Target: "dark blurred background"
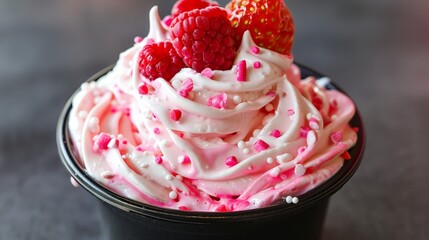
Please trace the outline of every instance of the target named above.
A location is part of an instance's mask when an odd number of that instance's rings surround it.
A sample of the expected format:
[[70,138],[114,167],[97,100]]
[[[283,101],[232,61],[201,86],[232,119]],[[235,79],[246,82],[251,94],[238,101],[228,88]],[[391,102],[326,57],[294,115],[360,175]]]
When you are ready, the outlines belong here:
[[[356,103],[363,116],[368,138],[366,152],[360,168],[352,178],[331,200],[322,240],[403,239],[428,240],[429,232],[429,145],[429,0],[312,0],[300,1],[286,0],[294,16],[296,33],[293,51],[296,60],[327,75],[349,93]],[[0,239],[103,239],[95,198],[81,188],[73,188],[69,182],[69,177],[58,156],[55,140],[55,130],[57,119],[64,103],[83,81],[102,68],[115,62],[119,53],[131,46],[135,35],[145,36],[148,31],[148,10],[156,3],[159,7],[161,16],[168,15],[174,1],[132,0],[32,0],[0,0]],[[218,1],[223,7],[227,1]]]

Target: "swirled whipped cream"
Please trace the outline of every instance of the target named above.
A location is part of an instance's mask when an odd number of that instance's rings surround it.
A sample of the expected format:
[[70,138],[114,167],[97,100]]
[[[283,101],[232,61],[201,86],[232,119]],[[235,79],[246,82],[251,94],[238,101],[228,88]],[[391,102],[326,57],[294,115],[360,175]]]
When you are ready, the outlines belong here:
[[205,70],[200,73],[190,68],[182,68],[169,82],[161,77],[149,82],[138,72],[138,55],[142,48],[150,42],[164,41],[169,37],[155,6],[150,13],[150,30],[148,36],[137,42],[129,49],[122,53],[111,71],[94,82],[85,82],[74,96],[68,123],[69,130],[81,165],[93,178],[110,190],[134,200],[162,207],[192,211],[237,211],[268,206],[300,195],[318,186],[336,173],[348,157],[347,150],[356,143],[356,134],[348,123],[356,111],[351,99],[339,91],[326,89],[313,76],[302,79],[300,72],[291,55],[285,55],[257,46],[249,33],[245,31],[232,68],[228,70]]

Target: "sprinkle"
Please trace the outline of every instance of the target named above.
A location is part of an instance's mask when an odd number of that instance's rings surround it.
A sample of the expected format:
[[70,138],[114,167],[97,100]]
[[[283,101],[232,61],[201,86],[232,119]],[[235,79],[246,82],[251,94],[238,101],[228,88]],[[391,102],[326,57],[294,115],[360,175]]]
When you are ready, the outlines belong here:
[[268,144],[262,140],[260,139],[256,141],[253,146],[253,149],[259,152],[260,152],[267,149],[268,147],[269,149],[269,144]]
[[285,200],[287,201],[285,202],[289,204],[292,203],[292,199],[294,199],[290,196],[287,196]]
[[190,78],[186,78],[183,82],[182,89],[187,92],[191,92],[193,89],[194,83],[193,85],[193,80]]
[[250,152],[249,148],[245,148],[242,150],[244,154],[248,154]]
[[292,203],[297,204],[299,201],[300,200],[296,197],[293,197],[292,199]]
[[309,131],[309,128],[305,126],[304,126],[300,128],[300,137],[305,138],[306,138]]
[[268,104],[265,106],[265,110],[268,112],[270,112],[274,110],[274,106],[272,104]]
[[111,140],[111,136],[105,133],[101,133],[96,137],[93,148],[96,151],[100,150],[104,150],[108,149],[108,146]]
[[346,160],[350,160],[351,158],[351,156],[348,151],[344,151],[341,155],[341,157],[345,159]]
[[212,69],[209,68],[205,68],[201,73],[202,75],[206,77],[211,79],[211,77],[212,77],[214,73],[213,73]]
[[183,98],[187,98],[189,96],[189,92],[186,91],[182,89],[181,88],[178,92],[180,96],[185,97]]
[[261,51],[260,50],[257,46],[252,46],[250,49],[251,52],[255,54],[257,54]]
[[178,157],[178,162],[182,164],[186,164],[191,162],[189,156],[185,155],[182,155]]
[[87,111],[81,110],[83,111],[79,111],[78,116],[83,119],[87,117],[88,113]]
[[274,161],[272,157],[268,157],[266,160],[268,164],[274,163],[272,162]]
[[305,174],[306,170],[306,168],[301,164],[297,164],[295,167],[294,171],[295,175],[299,176],[303,176]]
[[211,106],[219,109],[223,109],[226,108],[227,95],[226,93],[222,93],[222,94],[217,95],[209,98],[208,101],[208,106]]
[[169,198],[172,199],[176,199],[178,196],[176,191],[172,191],[170,192],[169,193]]
[[173,177],[170,175],[166,175],[165,178],[167,181],[171,181]]
[[357,127],[352,127],[352,130],[356,133],[360,132],[359,131],[359,128]]
[[118,139],[112,138],[109,142],[107,146],[109,148],[113,148],[118,147],[119,143],[119,140]]
[[237,145],[239,149],[243,149],[245,146],[246,145],[244,141],[242,141],[242,140],[238,142]]
[[148,89],[147,85],[143,83],[144,84],[142,84],[138,86],[138,90],[139,94],[145,95],[148,94],[149,89]]
[[259,61],[255,61],[253,64],[253,65],[255,69],[259,69],[261,67],[261,63]]
[[99,118],[95,117],[91,117],[89,120],[89,127],[91,132],[94,133],[98,133],[100,131],[99,122]]
[[76,180],[72,177],[70,177],[70,181],[72,185],[72,186],[77,187],[79,187],[79,185]]
[[155,157],[154,161],[156,162],[154,163],[161,164],[163,161],[162,157],[158,156],[156,157]]
[[113,173],[109,171],[106,171],[102,173],[101,176],[106,179],[110,179],[114,177],[114,174]]
[[343,135],[341,131],[335,131],[337,132],[333,132],[330,136],[331,141],[335,144],[337,144],[343,140]]
[[160,129],[157,127],[156,126],[153,130],[154,133],[158,135],[159,133],[160,135]]
[[170,111],[169,116],[171,120],[175,121],[179,121],[182,115],[182,112],[181,111],[177,109],[174,109]]
[[291,154],[287,153],[284,154],[280,155],[279,154],[276,158],[277,162],[280,164],[287,162],[291,160],[292,160],[293,156]]
[[232,167],[235,166],[238,162],[236,157],[234,156],[229,156],[231,157],[227,157],[224,161],[224,162],[228,167]]
[[239,95],[235,95],[233,98],[233,102],[236,104],[238,104],[242,102],[242,100],[240,96]]
[[189,210],[188,207],[184,206],[179,206],[178,208],[179,210],[183,210],[184,211]]
[[281,136],[281,132],[279,130],[275,129],[275,131],[274,129],[270,135],[276,138],[279,138]]
[[240,60],[237,65],[237,81],[245,81],[246,79],[246,61],[244,60]]
[[269,174],[273,177],[277,177],[280,173],[280,168],[278,167],[273,168],[272,170],[270,170]]
[[254,137],[258,136],[261,130],[259,129],[255,129],[252,133],[252,134]]
[[306,149],[306,146],[301,146],[301,147],[297,149],[297,153],[299,154],[303,153]]
[[134,39],[134,43],[138,43],[142,42],[143,38],[139,36],[136,36]]
[[226,212],[227,210],[226,206],[223,204],[219,205],[215,210],[217,212]]
[[292,109],[288,109],[287,112],[287,113],[289,116],[293,116],[295,113],[296,112]]
[[319,120],[313,117],[312,116],[309,120],[309,124],[310,128],[316,130],[320,129]]
[[309,146],[314,145],[317,140],[318,136],[317,138],[317,134],[314,130],[310,130],[307,135],[307,145]]

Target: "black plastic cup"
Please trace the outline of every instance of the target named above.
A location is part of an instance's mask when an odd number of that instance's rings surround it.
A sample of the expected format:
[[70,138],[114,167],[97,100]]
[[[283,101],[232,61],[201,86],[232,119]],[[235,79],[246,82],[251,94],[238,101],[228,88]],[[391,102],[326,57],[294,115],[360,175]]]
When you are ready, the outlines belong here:
[[[68,117],[72,106],[72,95],[59,117],[56,136],[59,154],[65,167],[75,180],[98,200],[102,217],[103,235],[111,239],[124,239],[128,240],[143,239],[168,240],[172,239],[183,240],[196,240],[213,239],[220,240],[231,239],[235,240],[266,239],[273,237],[279,237],[283,239],[314,240],[320,239],[329,202],[330,197],[340,189],[352,176],[358,168],[363,156],[365,145],[365,134],[362,119],[358,109],[350,122],[351,126],[359,128],[357,142],[354,147],[349,150],[351,157],[335,175],[319,186],[299,196],[299,203],[295,204],[282,203],[275,205],[257,209],[234,212],[195,212],[163,208],[135,201],[119,195],[106,188],[89,176],[79,163],[67,126]],[[317,78],[323,78],[322,74],[300,64],[296,64],[301,68],[302,77],[313,76]],[[112,64],[89,78],[88,82],[95,81],[113,68]],[[344,93],[338,86],[331,82],[327,84],[327,89],[336,89]]]

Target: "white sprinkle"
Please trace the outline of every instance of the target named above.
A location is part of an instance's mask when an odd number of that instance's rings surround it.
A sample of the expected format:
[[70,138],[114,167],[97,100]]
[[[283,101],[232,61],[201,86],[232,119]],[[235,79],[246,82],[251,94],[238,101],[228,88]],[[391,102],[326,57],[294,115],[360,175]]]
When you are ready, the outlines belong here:
[[335,120],[338,116],[335,114],[334,113],[331,117],[332,120]]
[[99,119],[96,117],[91,117],[89,120],[89,127],[91,132],[94,133],[99,133],[100,129],[99,124]]
[[80,119],[81,118],[83,119],[87,117],[88,113],[87,111],[81,110],[83,111],[79,111],[78,115]]
[[266,160],[268,164],[274,163],[272,162],[274,161],[273,158],[269,157],[268,157]]
[[125,154],[120,156],[124,159],[128,158],[127,157],[127,155]]
[[239,141],[237,144],[237,145],[239,149],[243,149],[245,146],[246,145],[244,141]]
[[253,132],[253,136],[255,137],[259,134],[261,130],[259,129],[255,129]]
[[314,130],[310,130],[307,134],[307,145],[309,146],[314,145],[317,140],[317,134]]
[[165,178],[167,181],[171,181],[172,180],[172,176],[170,175],[166,175]]
[[185,159],[185,156],[184,155],[180,155],[178,158],[178,162],[180,163],[184,163]]
[[287,162],[291,160],[292,160],[293,156],[289,153],[284,153],[286,154],[278,155],[276,158],[277,162],[280,164]]
[[303,176],[305,174],[306,170],[306,168],[301,164],[297,164],[295,167],[294,171],[295,175],[299,176]]
[[251,151],[247,148],[244,148],[243,151],[244,154],[247,154]]
[[117,140],[114,138],[112,138],[109,142],[107,146],[108,148],[112,148],[116,147]]
[[287,196],[286,199],[285,199],[288,204],[292,203],[292,199],[294,199],[290,196]]
[[88,88],[89,87],[89,83],[87,82],[85,82],[81,84],[81,89],[84,90]]
[[273,168],[270,172],[270,175],[273,177],[277,177],[280,173],[280,168],[278,167]]
[[293,197],[292,199],[292,203],[297,204],[299,201],[300,200],[296,197]]
[[236,104],[238,104],[242,102],[242,100],[240,96],[239,95],[235,95],[233,98],[233,102]]
[[313,114],[311,113],[307,113],[306,118],[308,120],[310,120],[312,118]]
[[268,112],[272,112],[270,111],[274,110],[274,106],[270,103],[271,104],[268,104],[265,106],[265,110]]
[[177,192],[173,191],[172,190],[169,194],[169,198],[172,199],[176,199],[178,195],[177,196]]

